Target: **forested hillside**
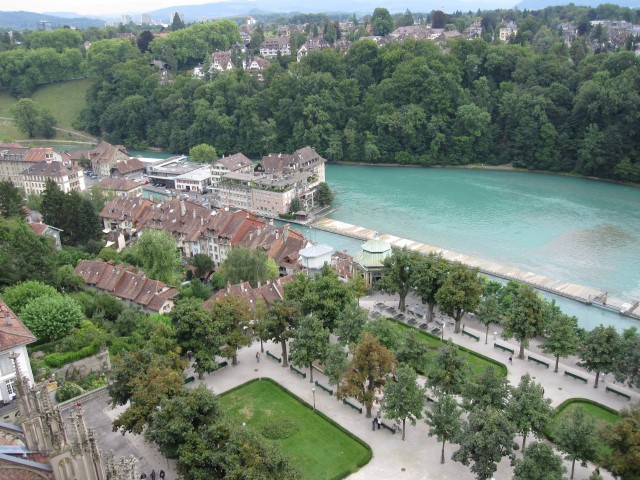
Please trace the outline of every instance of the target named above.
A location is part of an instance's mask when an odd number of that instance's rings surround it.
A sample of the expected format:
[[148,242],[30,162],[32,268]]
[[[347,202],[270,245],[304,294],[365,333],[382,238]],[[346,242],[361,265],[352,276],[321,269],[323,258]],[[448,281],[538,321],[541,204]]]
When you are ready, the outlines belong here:
[[89,108],[82,117],[83,128],[119,143],[157,146],[176,152],[187,152],[190,146],[208,142],[220,152],[258,155],[273,151],[293,151],[301,145],[312,145],[331,161],[342,161],[428,165],[501,164],[512,162],[515,166],[554,171],[577,171],[586,175],[640,181],[638,158],[640,127],[640,68],[633,52],[605,53],[581,58],[559,42],[530,46],[489,44],[482,40],[453,40],[446,52],[430,41],[407,41],[378,48],[373,41],[365,40],[354,43],[345,55],[331,50],[311,54],[300,63],[270,66],[263,85],[244,71],[217,74],[210,82],[177,75],[172,83],[160,84],[153,69],[143,57],[114,65],[102,75],[103,79],[89,95]]
[[[239,68],[229,72],[215,72],[207,79],[192,78],[191,68],[201,62],[207,69],[211,51],[227,49],[240,40],[237,23],[227,20],[196,24],[155,39],[150,34],[145,45],[125,39],[97,39],[84,54],[80,32],[34,32],[23,38],[30,47],[0,52],[0,84],[17,96],[29,96],[37,84],[85,75],[97,80],[87,97],[88,105],[74,126],[113,142],[136,148],[152,146],[183,154],[196,144],[212,144],[220,154],[241,151],[251,156],[277,151],[291,151],[310,144],[331,161],[425,165],[508,164],[528,169],[570,172],[636,182],[640,181],[640,63],[633,51],[594,48],[601,33],[588,34],[589,21],[576,19],[578,34],[569,47],[544,16],[519,18],[520,31],[511,44],[497,41],[491,15],[482,17],[484,39],[455,39],[439,44],[426,40],[408,40],[379,46],[367,39],[352,43],[346,52],[329,49],[311,53],[298,64],[293,57],[278,57],[264,73],[264,82]],[[169,65],[169,80],[162,80],[152,60],[161,59]]]

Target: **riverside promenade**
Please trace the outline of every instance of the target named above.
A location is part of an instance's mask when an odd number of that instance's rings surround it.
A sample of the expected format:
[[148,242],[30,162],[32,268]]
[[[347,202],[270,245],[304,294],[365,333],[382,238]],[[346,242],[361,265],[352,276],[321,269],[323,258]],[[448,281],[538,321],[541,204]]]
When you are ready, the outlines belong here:
[[[469,468],[450,459],[457,446],[447,443],[445,447],[445,464],[440,464],[441,443],[428,435],[428,427],[422,419],[413,427],[407,421],[405,442],[400,434],[394,435],[384,429],[372,431],[371,420],[316,387],[315,396],[316,408],[372,447],[373,456],[369,463],[347,478],[351,480],[390,479],[415,480],[475,479]],[[559,373],[525,360],[513,359],[513,365],[508,365],[509,354],[493,348],[493,331],[498,335],[498,342],[517,351],[517,343],[499,339],[500,331],[492,326],[488,345],[484,344],[484,328],[480,329],[470,317],[464,316],[465,330],[482,337],[479,342],[462,335],[455,335],[450,327],[446,328],[444,337],[475,351],[504,363],[508,369],[508,379],[512,385],[516,385],[523,374],[528,373],[545,388],[545,396],[551,399],[553,407],[567,399],[577,397],[588,398],[618,410],[632,403],[604,390],[613,379],[601,376],[599,389],[593,389],[594,376],[577,369],[575,358],[564,359],[560,364]],[[218,395],[253,378],[271,378],[311,405],[313,401],[313,384],[263,354],[258,364],[254,355],[261,347],[257,341],[250,346],[239,351],[239,363],[236,367],[228,366],[205,376],[204,380],[191,383],[190,388],[204,383]],[[359,299],[362,308],[373,309],[375,302],[381,301],[390,306],[397,306],[397,296],[377,294]],[[511,479],[514,472],[507,459],[503,459],[494,476],[495,480]],[[594,464],[583,467],[576,463],[575,480],[587,480],[595,468]],[[525,355],[533,355],[553,363],[553,359],[542,354],[539,349],[539,342],[534,340]],[[566,368],[588,379],[588,385],[563,375]],[[615,384],[615,388],[631,395],[633,403],[640,399],[640,394]],[[264,348],[279,356],[281,352],[280,346],[267,341]],[[313,378],[324,385],[329,385],[326,377],[317,370]],[[407,299],[411,306],[420,303],[417,298],[411,296]],[[601,468],[603,477],[608,480],[614,478]],[[527,440],[527,445],[536,439],[531,434]],[[570,472],[570,462],[564,461],[566,467]],[[380,407],[374,404],[373,413]],[[521,443],[521,438],[516,438],[516,442]],[[521,459],[521,451],[516,453]],[[436,311],[437,318],[442,316]]]
[[498,263],[477,258],[454,251],[410,240],[339,221],[326,218],[313,223],[313,228],[366,241],[376,236],[394,247],[401,248],[405,247],[426,255],[433,253],[440,254],[449,261],[462,263],[471,267],[478,268],[482,273],[508,280],[516,280],[530,285],[538,289],[586,304],[590,304],[620,313],[640,320],[640,303],[636,300],[624,300],[611,297],[605,291],[555,279]]

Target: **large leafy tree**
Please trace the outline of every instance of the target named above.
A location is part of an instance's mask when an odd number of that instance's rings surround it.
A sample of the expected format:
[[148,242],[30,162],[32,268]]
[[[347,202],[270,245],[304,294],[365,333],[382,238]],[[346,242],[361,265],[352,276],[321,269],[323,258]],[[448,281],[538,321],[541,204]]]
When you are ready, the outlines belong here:
[[334,200],[334,195],[328,184],[325,182],[321,182],[316,189],[316,198],[319,205],[323,207],[328,206],[332,204]]
[[440,349],[435,356],[431,365],[427,381],[427,386],[438,393],[450,395],[456,395],[461,393],[468,380],[470,373],[470,368],[466,358],[460,351],[458,346],[448,340]]
[[251,345],[250,326],[251,313],[247,301],[243,298],[230,295],[217,300],[211,307],[211,314],[214,322],[219,329],[221,344],[222,345],[220,354],[232,360],[232,365],[237,365],[237,350],[244,346]]
[[559,368],[559,359],[567,357],[575,354],[578,348],[578,321],[576,317],[567,315],[561,312],[554,301],[546,304],[547,312],[547,319],[545,329],[545,341],[541,347],[543,352],[554,355],[556,360],[555,365],[554,372],[557,373]]
[[213,146],[206,144],[200,144],[193,147],[189,150],[189,154],[190,160],[196,163],[205,164],[210,164],[214,163],[217,159],[217,154],[216,150]]
[[338,388],[337,395],[339,399],[349,397],[354,398],[365,406],[367,419],[371,417],[371,410],[374,402],[376,389],[384,386],[387,382],[388,375],[392,372],[395,362],[393,354],[379,343],[378,339],[365,332],[361,341],[356,348],[348,369],[344,377],[344,381]]
[[503,320],[503,329],[502,336],[506,339],[515,338],[520,344],[520,348],[518,358],[524,359],[524,350],[528,345],[530,339],[544,332],[546,321],[546,310],[544,301],[529,284],[518,283],[512,296],[510,305]]
[[470,268],[465,265],[460,263],[455,263],[451,268],[445,280],[436,295],[436,301],[440,307],[441,311],[454,318],[455,322],[455,333],[461,333],[460,323],[464,313],[474,311],[480,303],[480,299],[483,292],[483,281],[476,268]]
[[184,299],[178,302],[170,314],[174,325],[178,344],[182,346],[184,351],[191,351],[195,360],[194,369],[202,380],[204,373],[213,372],[217,368],[216,355],[221,354],[221,347],[223,340],[219,325],[215,320],[212,314],[204,309],[201,301],[194,299]]
[[368,320],[368,314],[366,310],[358,306],[355,304],[348,304],[344,310],[340,314],[337,320],[334,334],[338,336],[338,341],[342,344],[351,347],[355,345],[358,341]]
[[409,365],[403,365],[396,368],[394,380],[386,383],[382,403],[382,408],[388,418],[402,421],[402,439],[405,440],[406,428],[406,420],[408,419],[412,425],[415,425],[417,420],[422,418],[422,412],[426,398],[425,389],[417,383],[417,374]]
[[615,376],[617,381],[624,382],[630,386],[638,386],[640,383],[640,335],[635,326],[624,330],[620,338],[621,343],[620,352],[616,359],[614,370]]
[[212,259],[208,255],[200,253],[196,253],[191,261],[191,265],[195,268],[195,275],[199,278],[203,278],[209,273],[215,269],[215,264]]
[[342,312],[346,309],[348,305],[354,303],[354,295],[349,286],[340,280],[335,272],[329,266],[325,264],[318,275],[311,277],[301,274],[297,275],[295,279],[285,286],[285,298],[297,301],[301,306],[303,314],[307,315],[312,314],[322,321],[323,327],[331,331],[335,330],[336,322]]
[[76,301],[69,297],[57,294],[41,296],[30,301],[21,311],[21,319],[36,337],[40,339],[50,340],[54,340],[62,338],[74,327],[78,325],[85,318],[82,308]]
[[475,410],[481,411],[490,407],[500,411],[504,410],[507,404],[510,391],[509,383],[506,377],[502,376],[498,373],[497,369],[490,365],[486,367],[481,376],[475,380],[470,380],[464,385],[463,390],[464,406],[468,411]]
[[489,343],[488,342],[489,329],[492,322],[497,324],[501,322],[503,315],[503,309],[498,297],[497,294],[491,293],[487,294],[485,287],[485,292],[479,306],[476,317],[479,323],[485,325],[485,344]]
[[445,460],[444,450],[446,441],[450,441],[458,438],[462,430],[462,419],[461,421],[462,410],[453,396],[449,395],[440,395],[434,403],[431,410],[425,411],[426,422],[429,426],[429,436],[436,436],[437,440],[442,443],[441,458],[439,463],[444,464]]
[[169,458],[177,458],[180,447],[185,444],[192,435],[196,435],[203,429],[220,421],[224,416],[223,412],[216,397],[206,386],[201,385],[195,389],[184,389],[180,394],[170,398],[164,398],[160,401],[158,410],[154,413],[150,425],[145,431],[145,438],[156,443],[163,454]]
[[409,329],[405,334],[401,345],[395,352],[396,358],[399,363],[410,366],[418,373],[427,373],[431,359],[428,342],[422,339],[415,329]]
[[176,271],[180,263],[179,254],[175,240],[169,232],[155,229],[145,229],[134,245],[133,248],[134,254],[141,260],[145,273],[151,278],[171,284],[176,282]]
[[381,36],[385,36],[393,31],[394,27],[394,22],[392,16],[386,8],[379,8],[381,7],[375,9],[370,19],[373,30],[374,35]]
[[513,480],[562,480],[565,478],[566,468],[563,464],[562,459],[559,455],[555,454],[552,447],[546,443],[538,442],[533,442],[525,452],[522,459],[516,459]]
[[31,280],[19,283],[6,288],[2,296],[3,301],[18,315],[21,315],[22,310],[33,300],[44,296],[60,296],[55,288],[36,280]]
[[22,196],[19,189],[9,180],[2,180],[0,183],[0,215],[6,218],[13,217],[18,217],[23,213],[21,208],[23,203]]
[[309,366],[310,374],[310,382],[313,382],[313,362],[323,359],[326,352],[329,335],[329,331],[323,327],[320,319],[312,315],[303,318],[299,324],[294,338],[290,346],[292,364]]
[[540,384],[536,383],[532,380],[530,375],[527,372],[521,379],[517,387],[511,390],[511,397],[506,410],[508,415],[515,427],[517,432],[523,436],[522,445],[522,449],[524,452],[527,437],[530,432],[541,432],[551,418],[553,412],[550,404],[552,400],[544,398],[544,390]]
[[441,255],[431,253],[427,256],[423,256],[419,257],[413,268],[412,275],[412,281],[416,294],[421,298],[422,302],[428,304],[428,309],[427,322],[433,321],[433,312],[436,301],[436,295],[443,283],[447,275],[449,264],[447,260],[443,259]]
[[589,332],[582,341],[578,349],[578,354],[581,360],[578,365],[590,372],[594,372],[595,376],[594,388],[598,387],[599,378],[601,373],[607,373],[613,371],[615,367],[617,358],[619,358],[621,344],[619,335],[613,326],[604,327],[603,325],[599,325]]
[[0,216],[0,285],[12,285],[18,282],[31,279],[51,283],[55,281],[54,274],[56,251],[50,238],[42,236],[37,236],[25,222],[15,219],[5,219]]
[[302,317],[299,305],[295,302],[287,300],[282,300],[273,303],[268,308],[262,323],[264,334],[264,338],[273,340],[275,342],[280,344],[282,348],[282,367],[288,367],[288,361],[287,342],[296,335],[296,328],[299,324]]
[[221,272],[226,281],[232,284],[236,284],[242,281],[246,281],[250,283],[253,288],[257,287],[259,283],[265,283],[269,280],[275,280],[278,276],[278,268],[274,261],[268,257],[265,251],[261,249],[250,249],[242,247],[235,247],[229,253],[221,266]]
[[515,435],[515,430],[512,424],[502,412],[490,407],[484,410],[474,410],[469,414],[468,421],[464,422],[462,430],[457,441],[460,448],[453,454],[452,458],[466,466],[471,463],[471,470],[478,480],[489,480],[497,469],[497,464],[506,456],[511,456],[513,451],[513,439]]
[[412,285],[412,270],[419,260],[419,253],[413,252],[405,247],[401,249],[393,249],[392,254],[383,260],[382,278],[378,281],[377,286],[384,292],[391,295],[395,294],[399,294],[399,310],[404,312],[406,308],[405,302]]
[[31,99],[27,98],[22,98],[10,109],[13,116],[16,127],[23,133],[29,137],[42,136],[46,138],[52,138],[55,134],[54,126],[56,122],[51,113],[39,104]]
[[571,461],[571,471],[570,478],[573,479],[576,459],[585,467],[587,461],[594,458],[597,450],[596,435],[596,426],[592,417],[581,407],[576,407],[571,413],[569,417],[557,427],[554,433],[554,440],[559,449],[565,453],[565,459]]
[[620,413],[620,420],[615,424],[604,431],[604,440],[611,449],[611,453],[605,460],[605,466],[615,475],[625,479],[630,478],[640,478],[640,463],[637,458],[640,458],[640,403],[635,403],[628,408],[623,409]]
[[325,353],[324,364],[324,373],[327,377],[330,385],[339,385],[348,369],[349,361],[344,348],[340,343],[333,343],[328,345]]

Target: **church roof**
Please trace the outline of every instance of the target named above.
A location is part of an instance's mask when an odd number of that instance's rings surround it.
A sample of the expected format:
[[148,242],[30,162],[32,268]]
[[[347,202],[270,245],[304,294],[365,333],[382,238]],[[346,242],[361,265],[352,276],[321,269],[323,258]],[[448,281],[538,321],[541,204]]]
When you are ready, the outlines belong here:
[[363,244],[362,249],[364,252],[373,253],[382,253],[391,251],[391,246],[390,244],[379,239],[377,235],[372,239]]

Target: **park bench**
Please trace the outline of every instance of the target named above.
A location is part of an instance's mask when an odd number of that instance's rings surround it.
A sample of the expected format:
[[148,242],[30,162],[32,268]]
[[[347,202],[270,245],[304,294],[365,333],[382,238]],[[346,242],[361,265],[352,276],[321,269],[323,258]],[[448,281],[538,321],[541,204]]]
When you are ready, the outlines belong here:
[[417,320],[413,318],[412,318],[408,320],[408,323],[412,325],[415,325],[417,322]]
[[567,371],[565,371],[564,374],[565,376],[569,376],[577,380],[579,380],[585,383],[585,385],[589,381],[585,378],[571,372]]
[[342,400],[343,404],[344,404],[349,406],[355,410],[357,410],[361,415],[362,411],[362,407],[359,406],[353,403],[352,403],[346,399],[344,399]]
[[509,353],[514,354],[514,349],[511,348],[506,346],[501,345],[497,343],[494,343],[494,348],[497,348]]
[[281,358],[276,356],[275,355],[271,353],[267,350],[266,353],[267,356],[272,358],[278,362],[279,363],[281,363]]
[[419,326],[420,329],[427,330],[428,328],[428,324],[426,323],[420,323]]
[[195,381],[195,377],[194,376],[190,376],[190,377],[185,378],[184,383],[185,384],[191,383]]
[[435,327],[431,329],[431,333],[438,334],[439,334],[441,330],[439,327]]
[[292,365],[289,366],[291,370],[300,375],[304,378],[306,379],[306,374],[307,373],[303,372],[294,366]]
[[227,361],[223,361],[223,362],[218,363],[216,367],[212,370],[216,371],[229,365]]
[[320,384],[317,380],[314,382],[316,386],[328,393],[328,394],[332,396],[333,394],[333,390],[321,384]]
[[396,431],[393,427],[388,425],[385,423],[381,421],[379,421],[379,425],[383,428],[389,430],[391,433],[395,435]]
[[480,337],[477,335],[471,333],[465,330],[462,330],[462,335],[465,335],[470,337],[471,338],[475,339],[476,341],[480,341]]
[[550,367],[550,363],[536,358],[531,356],[528,356],[528,360],[538,364],[541,365],[542,365],[548,368]]
[[605,389],[606,392],[610,392],[625,398],[628,400],[631,400],[631,396],[623,392],[619,391],[607,386]]

